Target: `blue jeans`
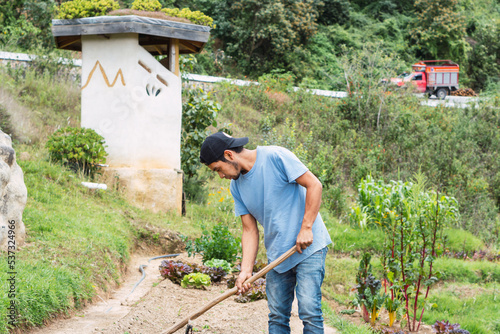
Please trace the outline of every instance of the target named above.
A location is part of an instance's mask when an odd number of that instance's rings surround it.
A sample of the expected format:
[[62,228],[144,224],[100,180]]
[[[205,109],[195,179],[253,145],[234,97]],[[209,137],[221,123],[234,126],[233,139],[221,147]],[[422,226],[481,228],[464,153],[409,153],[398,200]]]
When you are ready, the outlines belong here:
[[288,271],[280,274],[273,270],[268,272],[266,278],[266,290],[268,301],[268,306],[270,310],[268,324],[269,334],[286,334],[290,333],[290,328],[289,324],[292,305],[294,298],[294,289],[297,296],[299,312],[299,317],[302,321],[304,325],[304,334],[310,334],[324,333],[322,312],[321,305],[321,286],[323,282],[325,270],[325,257],[329,248],[325,247],[301,262],[296,266]]

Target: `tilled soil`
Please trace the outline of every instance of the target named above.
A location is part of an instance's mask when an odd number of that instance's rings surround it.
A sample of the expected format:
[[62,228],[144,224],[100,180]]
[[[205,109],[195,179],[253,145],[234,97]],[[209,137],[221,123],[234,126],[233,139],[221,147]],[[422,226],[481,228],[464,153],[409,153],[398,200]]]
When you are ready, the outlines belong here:
[[[161,259],[151,261],[146,269],[146,279],[130,294],[132,288],[142,275],[138,270],[133,270],[127,275],[124,283],[114,293],[111,299],[97,303],[87,308],[70,319],[60,319],[47,327],[33,330],[30,334],[53,334],[60,333],[83,334],[99,333],[106,334],[158,334],[172,326],[200,308],[227,290],[226,284],[209,286],[207,290],[191,289],[184,289],[168,280],[164,280],[159,274],[158,267],[161,262]],[[192,325],[197,333],[222,333],[226,334],[237,333],[267,333],[268,308],[265,300],[248,303],[236,303],[234,295],[214,307],[193,321]],[[293,333],[302,333],[302,323],[298,317],[296,304],[294,305],[290,325]],[[140,264],[148,264],[149,257],[135,255],[132,259],[131,268],[138,268]],[[330,334],[338,332],[332,328],[326,328],[325,333]],[[186,260],[188,255],[184,254],[177,259]],[[182,328],[175,333],[184,333],[186,329]],[[191,257],[188,262],[192,261]]]

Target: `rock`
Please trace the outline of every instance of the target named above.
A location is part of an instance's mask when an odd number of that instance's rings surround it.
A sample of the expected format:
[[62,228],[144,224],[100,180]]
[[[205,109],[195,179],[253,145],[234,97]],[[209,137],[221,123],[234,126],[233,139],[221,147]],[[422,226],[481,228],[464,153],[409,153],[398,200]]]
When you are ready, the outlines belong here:
[[[0,249],[5,251],[9,250],[16,251],[18,247],[23,245],[25,240],[25,227],[22,221],[22,215],[27,199],[27,190],[24,181],[23,173],[16,161],[16,155],[12,145],[11,137],[0,130],[0,225]],[[16,237],[13,240],[12,236]],[[8,231],[15,231],[10,233]]]
[[336,284],[338,285],[335,285],[335,287],[338,293],[343,293],[345,288],[344,287],[344,286],[340,284]]

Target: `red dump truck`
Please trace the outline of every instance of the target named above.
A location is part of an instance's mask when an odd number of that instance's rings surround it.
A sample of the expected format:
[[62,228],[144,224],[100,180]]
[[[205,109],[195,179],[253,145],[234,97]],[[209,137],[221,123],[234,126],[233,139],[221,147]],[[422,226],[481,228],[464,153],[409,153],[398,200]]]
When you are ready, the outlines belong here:
[[419,92],[427,94],[428,96],[435,95],[438,99],[443,99],[451,92],[459,89],[459,65],[449,60],[427,60],[425,61],[420,61],[412,65],[412,73],[401,78],[395,78],[391,79],[391,82],[399,86],[405,86],[407,82],[411,82],[416,87]]

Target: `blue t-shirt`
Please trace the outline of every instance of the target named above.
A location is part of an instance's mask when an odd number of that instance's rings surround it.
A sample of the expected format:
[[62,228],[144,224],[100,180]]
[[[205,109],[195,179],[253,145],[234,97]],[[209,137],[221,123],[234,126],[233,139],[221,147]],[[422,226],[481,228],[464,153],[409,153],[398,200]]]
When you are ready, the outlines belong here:
[[[292,152],[284,148],[275,146],[258,146],[256,160],[251,170],[245,174],[241,174],[237,180],[232,180],[230,188],[235,202],[235,210],[236,216],[250,214],[264,227],[264,241],[267,253],[268,261],[273,261],[296,244],[296,239],[301,228],[305,210],[306,189],[294,181],[309,170]],[[279,273],[283,273],[294,267],[300,262],[332,242],[320,214],[319,213],[313,225],[313,243],[300,254],[296,253],[274,269]]]

